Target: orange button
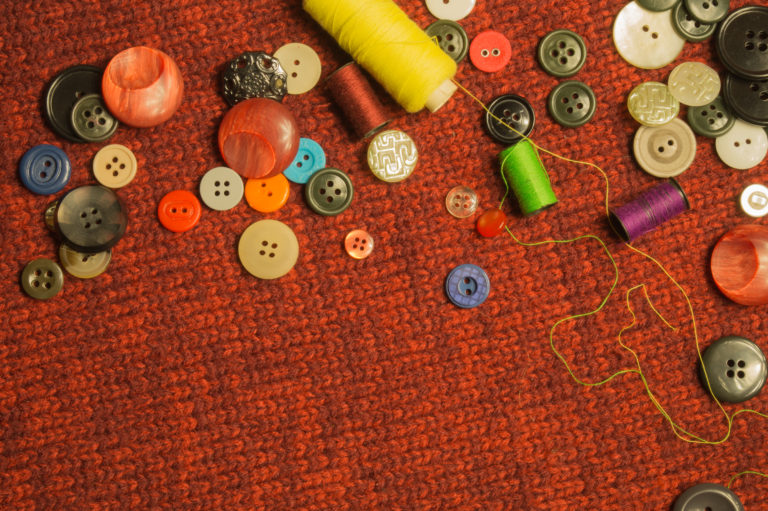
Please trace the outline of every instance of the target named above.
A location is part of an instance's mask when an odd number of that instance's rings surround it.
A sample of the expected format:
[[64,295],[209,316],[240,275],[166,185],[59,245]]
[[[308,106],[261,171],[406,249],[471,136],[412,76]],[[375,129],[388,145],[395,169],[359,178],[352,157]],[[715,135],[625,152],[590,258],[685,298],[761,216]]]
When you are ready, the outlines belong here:
[[278,174],[268,178],[248,179],[245,185],[245,198],[250,207],[260,212],[267,213],[277,211],[287,202],[290,191],[290,187],[288,179],[282,174]]
[[158,206],[158,217],[162,225],[169,230],[176,232],[184,232],[193,228],[199,221],[201,214],[201,206],[199,201],[195,195],[188,191],[184,190],[176,190],[165,195],[161,200]]
[[363,230],[353,230],[345,237],[345,249],[350,256],[356,259],[363,259],[369,256],[373,250],[374,241],[370,234]]

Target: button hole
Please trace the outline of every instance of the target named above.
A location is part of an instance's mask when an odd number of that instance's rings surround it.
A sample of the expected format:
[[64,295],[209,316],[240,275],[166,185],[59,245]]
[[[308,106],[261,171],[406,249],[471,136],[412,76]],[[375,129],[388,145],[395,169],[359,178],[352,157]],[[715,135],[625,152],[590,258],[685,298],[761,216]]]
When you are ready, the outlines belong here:
[[51,283],[47,282],[44,285],[45,288],[47,289],[51,289]]
[[46,274],[47,277],[52,277],[53,275],[52,271],[47,271]]
[[737,377],[740,378],[744,378],[745,376],[745,372],[743,371],[738,371],[737,373]]
[[747,365],[746,364],[744,361],[740,360],[738,363],[738,367],[743,368]]
[[35,280],[34,279],[32,283],[33,287],[39,287],[40,285],[39,281]]

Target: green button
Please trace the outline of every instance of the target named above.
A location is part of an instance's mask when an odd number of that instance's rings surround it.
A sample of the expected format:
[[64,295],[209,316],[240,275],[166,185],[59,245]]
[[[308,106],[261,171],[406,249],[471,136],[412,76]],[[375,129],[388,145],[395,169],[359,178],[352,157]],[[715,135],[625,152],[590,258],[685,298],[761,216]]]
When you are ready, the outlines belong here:
[[305,186],[305,198],[310,208],[318,214],[330,216],[338,215],[349,207],[353,197],[353,186],[349,177],[343,171],[333,168],[327,168],[316,172],[309,180]]
[[712,24],[717,23],[722,20],[727,16],[730,4],[729,0],[684,0],[685,7],[693,18],[703,23]]
[[106,140],[113,135],[118,126],[118,122],[110,113],[105,106],[101,97],[99,94],[90,94],[80,98],[74,105],[71,114],[71,121],[74,131],[84,140],[90,142],[98,142]]
[[726,336],[716,341],[706,349],[702,356],[703,368],[706,368],[706,379],[703,370],[699,371],[706,389],[708,380],[713,394],[718,400],[733,403],[739,403],[747,400],[757,395],[762,388],[768,375],[768,368],[764,354],[755,343],[745,338],[737,336]]
[[576,81],[567,81],[560,84],[553,89],[549,96],[548,105],[549,112],[556,121],[563,126],[568,127],[578,127],[588,122],[594,115],[596,108],[596,100],[595,95],[591,88],[582,82]]
[[449,20],[439,20],[429,25],[425,30],[426,34],[431,38],[436,41],[439,47],[457,63],[461,62],[465,57],[468,51],[469,47],[468,37],[464,29],[456,22]]
[[687,10],[684,4],[680,1],[674,9],[672,15],[672,19],[674,27],[679,34],[689,42],[700,42],[705,40],[712,36],[716,29],[717,25],[713,24],[703,23],[693,18]]
[[711,138],[715,138],[725,134],[731,129],[735,121],[735,117],[723,100],[720,95],[714,100],[706,105],[698,107],[689,107],[687,114],[687,122],[696,134]]
[[58,264],[51,260],[46,258],[39,258],[29,262],[22,271],[21,278],[21,285],[25,292],[30,296],[37,299],[44,300],[48,299],[56,295],[63,288],[63,273]]
[[681,0],[637,0],[637,3],[642,7],[648,10],[653,11],[665,11],[671,9],[681,2]]
[[537,51],[539,64],[547,73],[560,78],[572,76],[578,72],[585,63],[587,52],[584,41],[578,34],[566,29],[559,29],[549,33],[539,42]]

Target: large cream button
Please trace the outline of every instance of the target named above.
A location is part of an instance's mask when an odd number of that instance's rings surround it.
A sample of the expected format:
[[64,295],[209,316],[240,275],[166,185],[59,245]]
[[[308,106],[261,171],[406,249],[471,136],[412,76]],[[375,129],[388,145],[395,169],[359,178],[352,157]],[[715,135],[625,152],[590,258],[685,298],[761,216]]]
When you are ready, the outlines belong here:
[[310,47],[301,43],[290,43],[283,46],[275,52],[274,56],[280,63],[287,74],[287,92],[290,94],[302,94],[312,89],[318,82],[320,78],[322,67],[321,62],[316,52]]
[[254,276],[261,279],[273,279],[281,277],[289,272],[298,260],[299,248],[298,240],[292,230],[285,224],[276,220],[267,219],[258,221],[248,226],[239,239],[238,256],[245,269]]
[[112,144],[104,147],[97,152],[93,161],[93,169],[94,175],[97,181],[104,186],[114,189],[120,188],[130,183],[135,177],[137,170],[137,161],[134,154],[126,147],[119,144]]
[[629,63],[637,67],[647,69],[655,69],[663,67],[673,61],[681,51],[685,41],[676,31],[669,11],[656,12],[645,9],[633,0],[623,8],[616,17],[613,28],[613,40],[619,54]]
[[634,140],[634,154],[637,161],[644,170],[653,176],[665,178],[677,176],[686,170],[692,164],[696,151],[696,141],[694,133],[684,121],[677,118],[664,126],[654,127],[641,126],[636,132]]
[[667,86],[658,82],[645,82],[635,87],[630,93],[627,100],[627,104],[630,114],[636,121],[645,126],[658,126],[666,124],[678,116],[679,110],[679,102],[670,92]]
[[713,101],[718,97],[721,87],[721,82],[718,73],[710,67],[700,62],[685,62],[674,68],[668,79],[668,86],[672,95],[682,104],[695,107],[705,105]]
[[68,273],[77,278],[86,279],[95,277],[102,274],[111,262],[111,248],[105,251],[92,254],[86,254],[73,250],[63,243],[59,249],[59,258],[63,267]]
[[738,119],[737,118],[732,128],[725,134],[716,138],[715,147],[719,157],[727,166],[737,169],[750,169],[761,163],[768,152],[768,136],[763,128]]

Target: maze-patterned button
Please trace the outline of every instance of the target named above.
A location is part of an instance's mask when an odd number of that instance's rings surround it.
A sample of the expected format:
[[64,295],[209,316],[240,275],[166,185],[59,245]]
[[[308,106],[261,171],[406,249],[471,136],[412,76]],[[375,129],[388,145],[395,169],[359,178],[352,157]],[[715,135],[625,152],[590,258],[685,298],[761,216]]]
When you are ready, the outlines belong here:
[[668,82],[669,91],[680,103],[690,106],[703,106],[713,101],[720,94],[721,82],[718,73],[708,66],[699,62],[686,62],[679,65],[671,72]]
[[453,269],[449,274],[446,280],[445,285],[446,293],[453,304],[462,308],[473,308],[483,303],[488,297],[490,290],[490,282],[488,276],[482,268],[472,264],[462,264]]
[[386,182],[398,182],[404,180],[413,172],[418,160],[418,152],[414,142],[407,134],[396,130],[388,130],[377,135],[370,143],[367,154],[368,165],[375,176],[379,179]]
[[635,87],[630,93],[628,97],[627,103],[630,114],[639,123],[646,126],[660,126],[668,123],[678,115],[680,106],[678,101],[670,92],[667,86],[658,82],[645,82]]

